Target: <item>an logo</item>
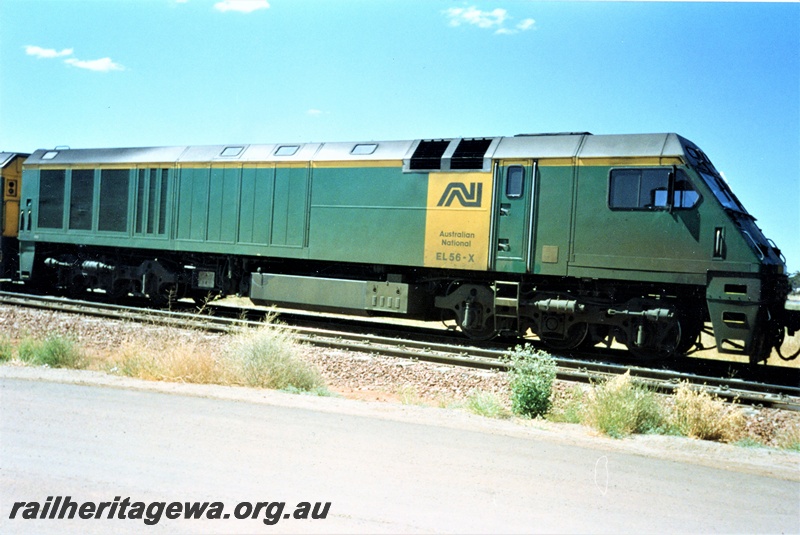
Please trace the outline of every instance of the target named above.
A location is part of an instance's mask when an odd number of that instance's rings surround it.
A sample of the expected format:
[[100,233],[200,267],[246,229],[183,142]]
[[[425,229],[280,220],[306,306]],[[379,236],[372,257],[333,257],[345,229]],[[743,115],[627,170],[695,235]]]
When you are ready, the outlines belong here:
[[482,200],[482,183],[473,182],[469,184],[469,189],[464,183],[458,182],[450,182],[447,186],[438,203],[437,206],[442,206],[449,207],[456,199],[464,207],[480,207]]

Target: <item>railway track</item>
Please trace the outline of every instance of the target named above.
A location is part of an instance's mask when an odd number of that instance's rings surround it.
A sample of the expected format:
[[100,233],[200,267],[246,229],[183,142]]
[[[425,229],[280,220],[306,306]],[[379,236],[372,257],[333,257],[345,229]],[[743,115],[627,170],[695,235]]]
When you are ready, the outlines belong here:
[[[737,378],[726,378],[613,363],[581,360],[557,356],[558,378],[577,382],[599,381],[629,371],[634,380],[662,392],[671,392],[685,381],[727,400],[738,400],[743,403],[790,410],[800,410],[800,387],[767,383]],[[506,349],[487,349],[444,341],[418,340],[409,338],[406,333],[379,335],[309,326],[308,316],[304,316],[306,325],[281,324],[280,328],[291,329],[299,340],[316,346],[343,349],[472,368],[504,370],[509,366],[503,359]],[[191,312],[160,310],[92,301],[5,292],[0,292],[0,304],[28,307],[128,321],[218,332],[229,332],[263,325],[263,311],[261,319],[243,319],[241,310],[234,309],[228,314],[236,317],[201,314]],[[441,334],[433,337],[442,340]],[[329,316],[323,320],[330,323]],[[381,329],[386,332],[385,324]]]

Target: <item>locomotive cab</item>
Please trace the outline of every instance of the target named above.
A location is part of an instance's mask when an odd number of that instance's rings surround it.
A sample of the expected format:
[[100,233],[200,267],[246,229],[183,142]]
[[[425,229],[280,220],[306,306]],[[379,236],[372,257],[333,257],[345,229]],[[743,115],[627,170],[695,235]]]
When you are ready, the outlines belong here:
[[699,182],[709,190],[722,214],[714,221],[713,228],[703,229],[713,237],[710,253],[714,266],[708,272],[706,295],[709,315],[715,335],[718,352],[723,353],[748,355],[753,362],[766,360],[775,346],[779,351],[787,329],[791,335],[800,328],[800,315],[785,308],[790,287],[786,273],[785,258],[773,241],[766,238],[756,224],[756,219],[750,215],[702,150],[687,140],[682,140],[688,161]]

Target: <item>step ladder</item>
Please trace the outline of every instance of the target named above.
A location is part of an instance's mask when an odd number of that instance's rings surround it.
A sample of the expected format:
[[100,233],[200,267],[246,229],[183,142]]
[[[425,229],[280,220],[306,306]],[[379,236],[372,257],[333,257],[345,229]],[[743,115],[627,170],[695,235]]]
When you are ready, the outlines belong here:
[[520,292],[521,288],[519,282],[500,281],[496,281],[494,285],[494,305],[495,327],[497,330],[507,324],[506,319],[513,319],[515,328],[519,326],[520,312],[519,306],[520,300]]

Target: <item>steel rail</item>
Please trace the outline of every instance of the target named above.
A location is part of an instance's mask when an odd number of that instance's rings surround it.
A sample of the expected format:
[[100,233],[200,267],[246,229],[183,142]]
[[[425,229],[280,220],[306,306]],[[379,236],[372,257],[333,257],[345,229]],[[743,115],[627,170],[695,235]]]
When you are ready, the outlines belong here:
[[[629,371],[633,380],[662,392],[672,392],[684,382],[727,400],[791,410],[800,410],[800,388],[754,382],[733,378],[723,378],[618,364],[579,360],[565,357],[554,357],[557,365],[557,378],[565,380],[584,382],[600,382]],[[315,346],[385,355],[422,361],[481,369],[506,370],[511,366],[503,357],[508,351],[368,334],[339,331],[314,327],[273,324],[276,328],[292,330],[298,340]],[[264,321],[259,321],[128,306],[47,296],[0,292],[0,304],[5,304],[175,327],[227,333],[246,328],[253,328],[265,325]]]

